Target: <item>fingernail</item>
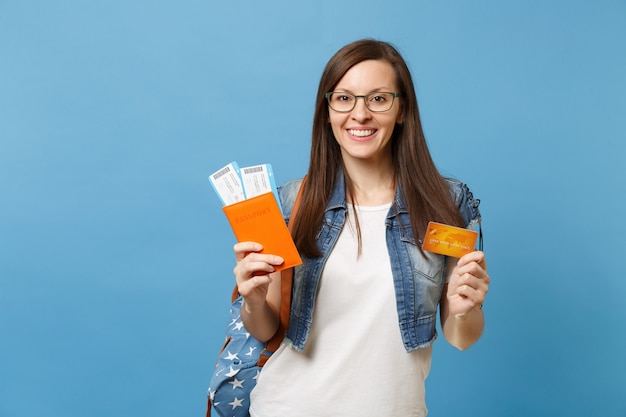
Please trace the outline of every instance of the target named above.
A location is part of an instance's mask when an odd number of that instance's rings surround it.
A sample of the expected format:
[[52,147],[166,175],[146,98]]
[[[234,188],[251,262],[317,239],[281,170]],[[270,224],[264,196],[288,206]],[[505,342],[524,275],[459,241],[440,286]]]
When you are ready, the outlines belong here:
[[284,261],[285,260],[281,257],[277,256],[275,257],[275,261],[274,263],[278,265],[283,263]]

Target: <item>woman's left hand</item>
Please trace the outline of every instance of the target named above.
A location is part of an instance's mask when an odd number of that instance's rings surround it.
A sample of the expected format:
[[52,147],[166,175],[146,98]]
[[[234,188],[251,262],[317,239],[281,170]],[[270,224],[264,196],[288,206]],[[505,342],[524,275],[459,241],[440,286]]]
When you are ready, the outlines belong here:
[[468,314],[472,309],[481,307],[484,302],[490,282],[490,278],[487,272],[487,269],[484,252],[480,251],[475,251],[461,257],[454,268],[447,286],[447,296],[449,314],[461,318]]

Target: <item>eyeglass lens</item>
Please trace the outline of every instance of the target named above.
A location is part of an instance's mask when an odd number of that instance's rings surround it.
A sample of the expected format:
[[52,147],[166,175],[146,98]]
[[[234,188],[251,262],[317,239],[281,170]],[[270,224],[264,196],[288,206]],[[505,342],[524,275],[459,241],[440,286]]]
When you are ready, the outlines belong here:
[[338,92],[332,92],[327,95],[330,107],[335,111],[344,112],[351,111],[356,105],[357,98],[363,98],[368,109],[375,112],[381,112],[389,110],[392,106],[395,98],[393,93],[379,92],[370,94],[366,96],[356,96],[350,93]]

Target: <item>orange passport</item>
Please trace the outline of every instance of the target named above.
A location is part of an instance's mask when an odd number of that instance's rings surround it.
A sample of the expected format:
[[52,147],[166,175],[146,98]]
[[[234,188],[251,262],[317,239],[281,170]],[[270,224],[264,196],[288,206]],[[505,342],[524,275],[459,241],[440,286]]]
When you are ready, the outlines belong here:
[[269,192],[230,205],[224,206],[223,209],[238,242],[249,241],[257,242],[263,245],[263,250],[259,252],[281,256],[284,260],[284,264],[274,267],[277,271],[299,265],[303,262],[300,257],[273,193]]

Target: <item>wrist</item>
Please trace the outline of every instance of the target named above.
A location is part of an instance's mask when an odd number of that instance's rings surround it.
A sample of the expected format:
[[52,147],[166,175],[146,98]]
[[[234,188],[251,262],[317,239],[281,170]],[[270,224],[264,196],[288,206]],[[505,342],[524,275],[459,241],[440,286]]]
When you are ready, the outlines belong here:
[[250,315],[254,314],[260,310],[263,309],[265,303],[264,302],[259,305],[255,305],[255,303],[251,303],[249,302],[244,298],[243,297],[242,305],[241,309],[247,314]]
[[245,312],[247,315],[251,315],[253,312],[253,308],[251,308],[250,303],[246,301],[245,297],[242,302],[242,306],[241,310]]
[[482,304],[478,305],[476,305],[467,311],[462,313],[455,314],[455,319],[459,321],[465,321],[473,315],[478,314],[476,313],[482,314]]

